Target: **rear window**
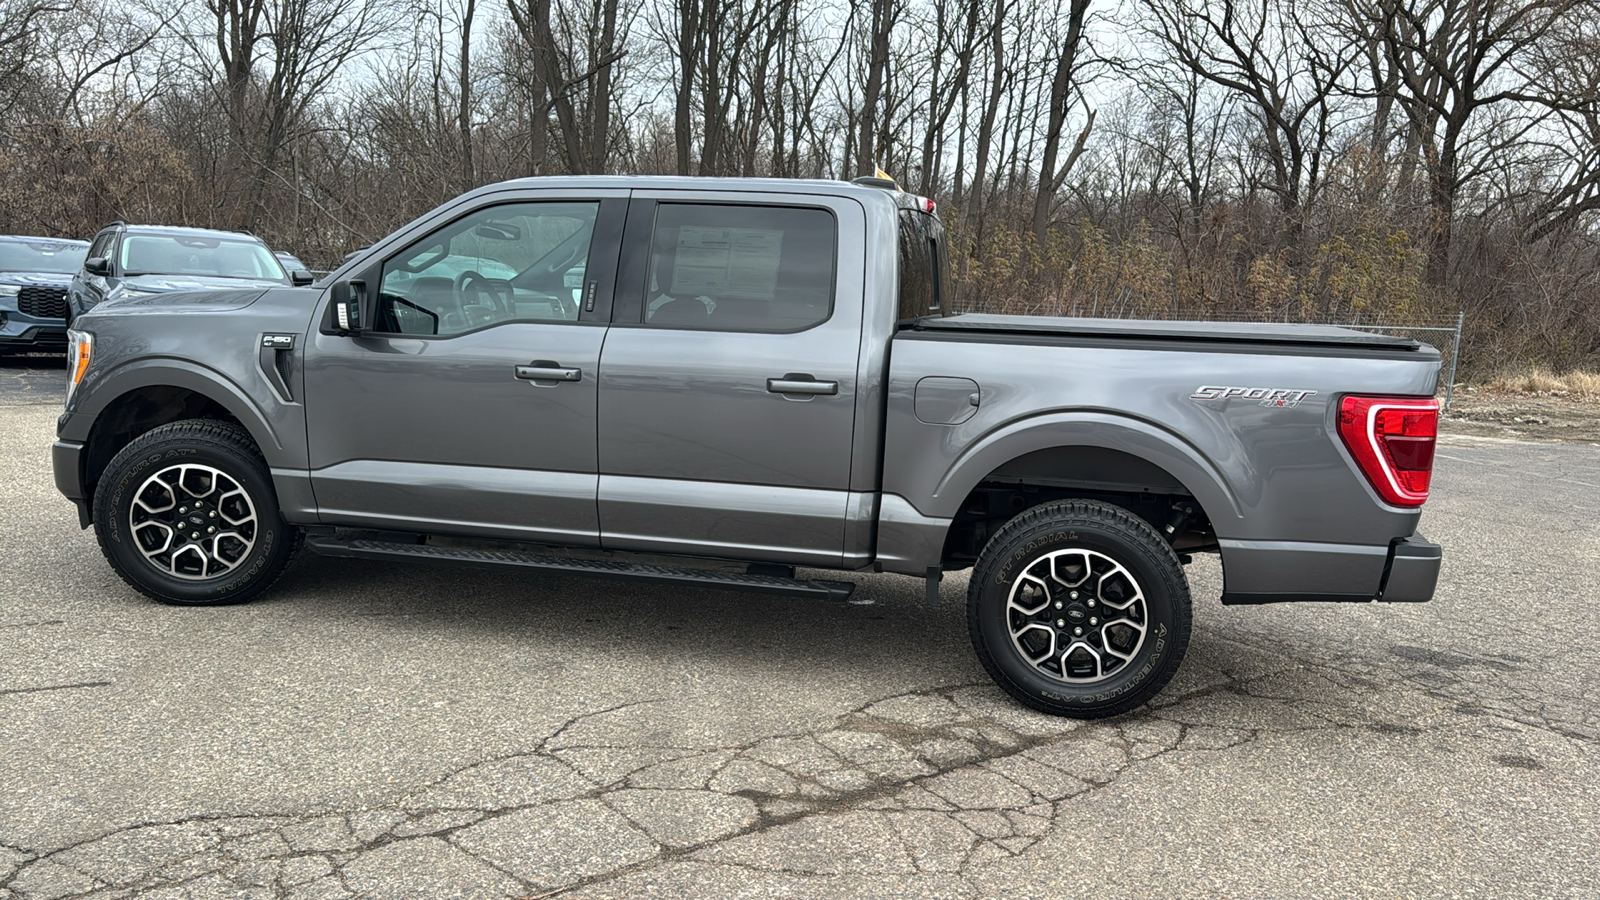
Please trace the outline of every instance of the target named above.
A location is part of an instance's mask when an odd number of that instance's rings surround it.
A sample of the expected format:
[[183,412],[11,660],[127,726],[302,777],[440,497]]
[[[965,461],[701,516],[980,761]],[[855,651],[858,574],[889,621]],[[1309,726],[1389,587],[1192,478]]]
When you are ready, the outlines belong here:
[[949,290],[948,265],[942,224],[932,216],[915,210],[903,209],[900,213],[899,244],[899,287],[897,321],[904,322],[930,315],[948,314]]
[[644,314],[645,323],[659,327],[723,331],[786,333],[804,330],[826,321],[831,315],[835,274],[836,225],[832,214],[825,209],[775,206],[662,203],[657,210]]

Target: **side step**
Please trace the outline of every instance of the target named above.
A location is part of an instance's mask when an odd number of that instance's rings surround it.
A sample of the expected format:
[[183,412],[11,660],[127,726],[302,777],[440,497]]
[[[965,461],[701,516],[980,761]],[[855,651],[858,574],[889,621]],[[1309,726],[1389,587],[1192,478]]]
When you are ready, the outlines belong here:
[[852,582],[798,579],[766,574],[753,574],[681,567],[542,555],[515,551],[436,546],[366,539],[340,540],[330,535],[307,535],[305,546],[324,556],[380,560],[436,562],[487,567],[512,567],[655,583],[720,588],[768,594],[838,601],[846,601],[856,587]]

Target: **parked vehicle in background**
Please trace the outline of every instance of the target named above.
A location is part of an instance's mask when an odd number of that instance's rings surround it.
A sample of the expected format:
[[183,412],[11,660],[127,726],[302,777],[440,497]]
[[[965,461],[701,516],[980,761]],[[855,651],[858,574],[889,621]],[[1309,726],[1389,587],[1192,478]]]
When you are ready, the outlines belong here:
[[314,279],[305,269],[288,270],[264,243],[250,234],[197,228],[127,224],[115,221],[101,230],[92,241],[82,266],[73,278],[67,296],[70,320],[108,301],[182,291],[225,289],[256,289],[292,285],[310,285]]
[[1221,553],[1225,603],[1427,601],[1434,592],[1442,550],[1416,533],[1433,463],[1440,353],[1412,340],[1331,327],[948,314],[948,252],[933,201],[881,187],[818,181],[599,177],[530,179],[485,187],[452,201],[353,257],[314,290],[221,291],[108,305],[81,318],[69,334],[70,385],[53,452],[55,478],[119,575],[153,599],[186,605],[245,601],[270,587],[302,540],[320,554],[396,562],[425,560],[844,599],[854,585],[796,575],[796,567],[899,573],[924,578],[932,600],[944,571],[970,568],[967,621],[978,657],[997,683],[1022,702],[1053,713],[1093,718],[1127,711],[1151,699],[1175,673],[1190,640],[1190,594],[1182,566],[1197,552]]
[[274,255],[287,272],[293,273],[297,271],[310,271],[308,266],[301,261],[298,257],[286,251],[280,250],[274,250]]
[[62,351],[66,346],[67,291],[74,273],[81,268],[89,245],[87,241],[41,237],[0,235],[0,353],[34,350]]

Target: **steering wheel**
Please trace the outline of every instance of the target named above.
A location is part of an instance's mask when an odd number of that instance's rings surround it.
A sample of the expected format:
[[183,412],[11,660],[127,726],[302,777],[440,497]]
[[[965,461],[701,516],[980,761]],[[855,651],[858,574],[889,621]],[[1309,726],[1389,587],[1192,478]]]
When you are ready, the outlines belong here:
[[[508,311],[499,294],[490,280],[475,270],[465,270],[456,277],[453,284],[453,297],[460,306],[472,305],[486,305],[502,314]],[[471,293],[487,298],[486,302],[469,299]]]

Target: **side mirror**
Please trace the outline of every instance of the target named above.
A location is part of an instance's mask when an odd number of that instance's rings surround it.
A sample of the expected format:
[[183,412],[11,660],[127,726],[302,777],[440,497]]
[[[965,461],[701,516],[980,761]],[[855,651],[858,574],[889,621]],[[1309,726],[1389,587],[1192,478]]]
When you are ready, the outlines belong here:
[[310,271],[303,269],[295,269],[289,273],[292,286],[308,286],[314,283],[315,279]]
[[84,267],[84,271],[91,275],[102,277],[108,277],[112,274],[110,262],[106,257],[90,257],[85,260]]
[[368,317],[369,307],[365,282],[359,279],[353,279],[334,285],[332,300],[333,323],[337,334],[352,336],[361,334],[365,330]]

